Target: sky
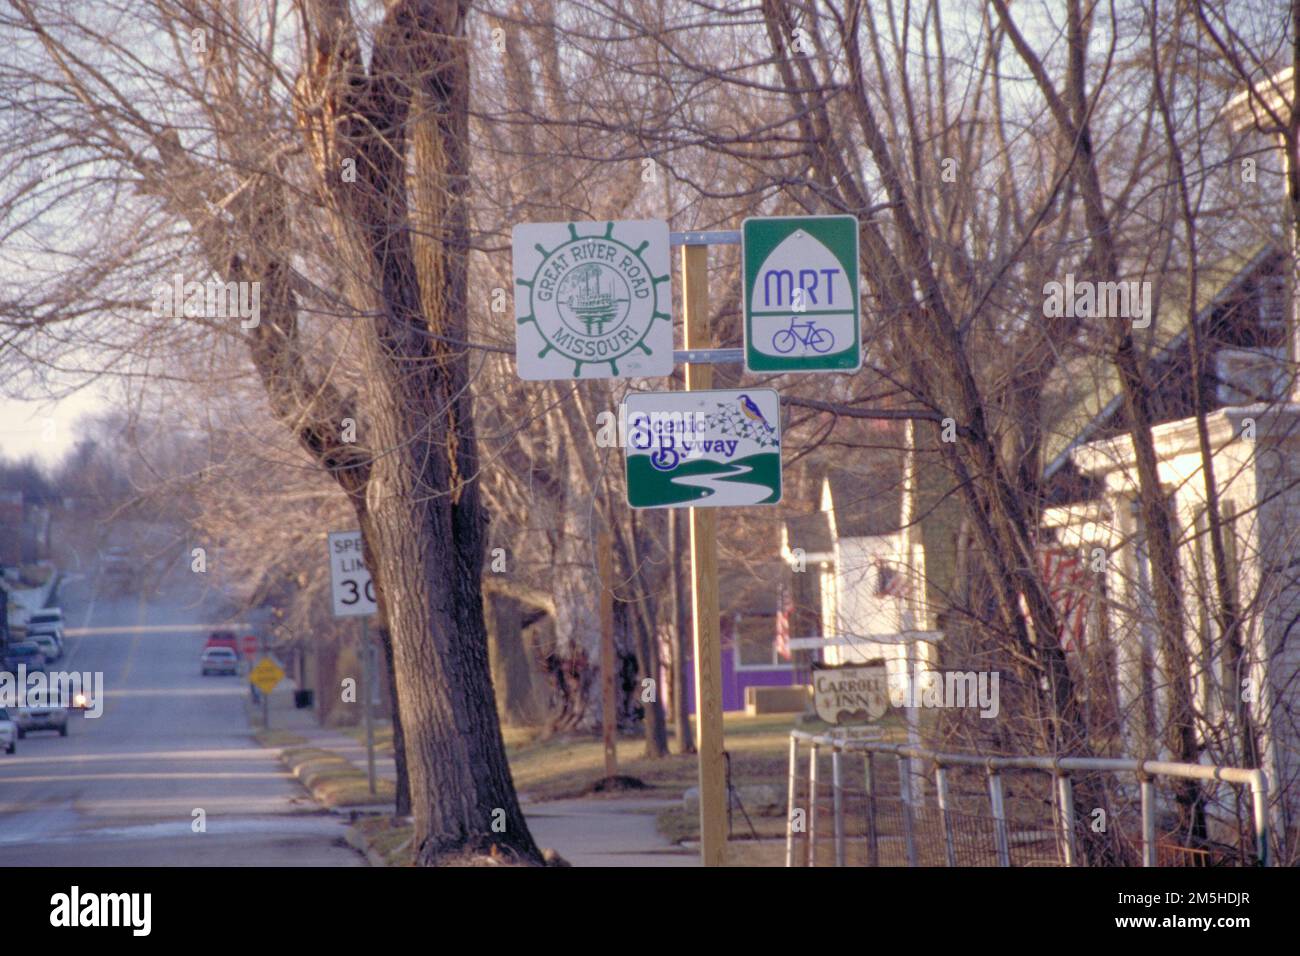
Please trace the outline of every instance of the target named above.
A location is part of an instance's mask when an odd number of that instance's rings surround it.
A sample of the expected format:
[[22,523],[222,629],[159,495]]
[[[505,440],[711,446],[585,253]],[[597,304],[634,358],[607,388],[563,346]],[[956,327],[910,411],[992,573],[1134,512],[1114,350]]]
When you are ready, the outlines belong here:
[[58,401],[33,402],[0,397],[0,459],[13,460],[34,457],[41,463],[48,465],[56,463],[72,448],[78,437],[76,425],[81,416],[103,411],[108,398],[102,391],[92,387],[80,390]]

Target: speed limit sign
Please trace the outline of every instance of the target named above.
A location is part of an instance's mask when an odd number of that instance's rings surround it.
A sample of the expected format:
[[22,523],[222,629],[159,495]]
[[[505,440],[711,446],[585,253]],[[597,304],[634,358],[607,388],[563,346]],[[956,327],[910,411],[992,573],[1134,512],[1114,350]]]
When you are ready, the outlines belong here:
[[361,531],[357,531],[329,532],[328,537],[333,613],[335,617],[364,616],[376,613],[377,607],[373,581],[365,565]]

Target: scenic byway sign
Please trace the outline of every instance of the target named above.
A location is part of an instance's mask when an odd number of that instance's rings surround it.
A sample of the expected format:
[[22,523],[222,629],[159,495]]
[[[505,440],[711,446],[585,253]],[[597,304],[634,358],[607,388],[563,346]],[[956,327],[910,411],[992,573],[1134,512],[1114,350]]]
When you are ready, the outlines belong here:
[[512,231],[517,372],[525,380],[554,380],[671,375],[673,368],[673,347],[669,226],[661,220],[519,224]]
[[749,389],[633,393],[625,399],[627,484],[629,505],[636,508],[669,507],[737,506],[779,503],[781,495],[780,396],[772,389]]
[[855,371],[862,366],[858,279],[859,236],[857,218],[845,216],[747,218],[742,225],[742,268],[744,279],[744,317],[745,369],[750,372],[823,371]]
[[377,611],[373,582],[364,562],[361,531],[347,531],[328,533],[328,539],[333,613],[335,617],[372,615]]

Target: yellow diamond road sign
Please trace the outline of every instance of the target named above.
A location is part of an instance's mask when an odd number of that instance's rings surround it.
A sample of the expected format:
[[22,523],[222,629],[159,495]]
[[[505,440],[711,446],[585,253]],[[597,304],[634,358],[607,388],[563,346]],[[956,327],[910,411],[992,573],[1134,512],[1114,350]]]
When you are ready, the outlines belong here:
[[269,694],[280,682],[284,678],[285,674],[281,667],[269,657],[262,657],[249,673],[249,680],[263,692]]

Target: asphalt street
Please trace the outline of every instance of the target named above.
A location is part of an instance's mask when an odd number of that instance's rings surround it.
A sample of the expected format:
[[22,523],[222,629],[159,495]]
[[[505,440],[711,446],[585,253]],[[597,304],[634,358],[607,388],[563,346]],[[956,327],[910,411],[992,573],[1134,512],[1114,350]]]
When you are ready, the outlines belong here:
[[130,594],[109,586],[98,570],[64,585],[59,596],[69,633],[65,655],[50,670],[103,672],[104,713],[98,718],[72,716],[67,738],[42,730],[19,741],[16,755],[0,755],[0,866],[248,865],[347,866],[365,862],[343,842],[344,823],[335,815],[319,811],[269,750],[258,747],[251,738],[243,702],[249,690],[243,677],[202,677],[198,658],[213,622],[211,602],[204,600],[201,578],[182,564],[167,573],[150,594]]

